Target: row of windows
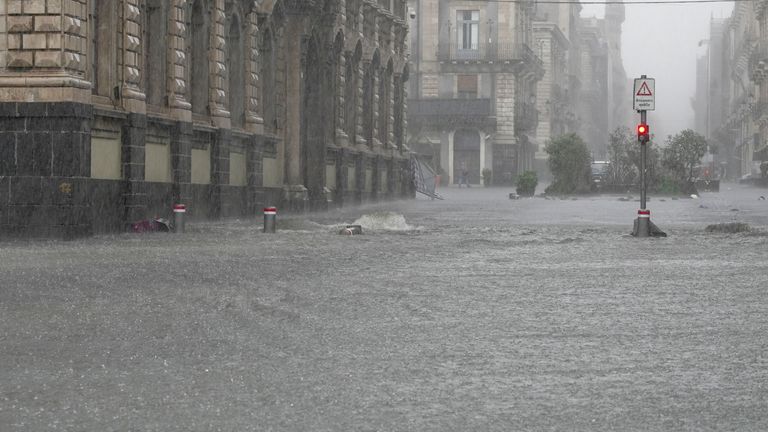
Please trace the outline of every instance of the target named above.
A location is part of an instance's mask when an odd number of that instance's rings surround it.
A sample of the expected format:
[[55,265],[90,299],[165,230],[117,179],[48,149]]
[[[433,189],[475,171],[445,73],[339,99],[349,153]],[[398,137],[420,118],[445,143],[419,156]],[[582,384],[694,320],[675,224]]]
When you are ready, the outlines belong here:
[[[146,95],[148,105],[167,106],[169,93],[168,31],[170,7],[168,0],[145,0],[142,4],[142,55],[140,59],[142,74],[141,86]],[[118,6],[121,0],[101,0],[90,2],[89,16],[91,40],[89,77],[93,84],[93,94],[111,99],[118,96],[116,85],[119,81],[117,73],[118,33],[113,29],[118,28]],[[188,84],[185,95],[195,114],[209,114],[209,68],[208,59],[210,19],[203,0],[194,0],[188,7],[186,13],[186,52],[189,57],[185,63],[189,66],[185,77]],[[226,89],[229,96],[228,105],[234,127],[241,127],[244,123],[246,102],[245,69],[246,63],[245,56],[246,50],[243,21],[239,14],[227,14],[226,31]]]
[[[354,54],[347,52],[345,100],[350,101],[362,100],[364,118],[358,119],[356,102],[346,104],[344,127],[349,136],[356,137],[358,122],[363,125],[363,135],[369,143],[373,142],[374,128],[378,132],[375,138],[387,143],[390,130],[389,114],[394,102],[395,130],[391,130],[400,145],[403,114],[401,109],[404,98],[404,76],[396,78],[390,62],[385,68],[379,64],[378,57],[366,65],[362,78],[357,75],[363,63],[361,53],[358,49]],[[171,9],[167,0],[145,0],[141,3],[142,13],[143,45],[141,51],[142,86],[149,109],[169,106],[174,63],[169,60],[169,26]],[[200,116],[209,115],[209,93],[210,67],[208,57],[211,23],[206,0],[195,0],[188,3],[186,10],[185,63],[185,80],[187,84],[184,97],[191,104],[193,114]],[[90,71],[94,95],[106,98],[118,98],[116,85],[120,80],[117,74],[118,35],[114,30],[117,26],[120,0],[102,0],[90,2],[89,20],[91,24]],[[226,107],[230,113],[233,128],[244,126],[248,99],[246,80],[249,48],[247,27],[240,15],[227,10],[225,54],[226,68],[224,89],[227,95]],[[260,105],[266,133],[277,133],[280,127],[277,81],[277,44],[273,43],[272,33],[266,25],[259,51]],[[378,115],[374,117],[374,102],[378,94]],[[342,43],[338,43],[337,55],[341,56]],[[325,79],[320,85],[330,85]]]

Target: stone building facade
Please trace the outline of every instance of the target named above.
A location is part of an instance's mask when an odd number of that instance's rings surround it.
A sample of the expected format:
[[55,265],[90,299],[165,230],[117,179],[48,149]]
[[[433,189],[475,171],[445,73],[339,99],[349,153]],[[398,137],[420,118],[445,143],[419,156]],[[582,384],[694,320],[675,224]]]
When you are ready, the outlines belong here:
[[413,149],[430,158],[447,183],[457,183],[462,169],[468,170],[470,183],[481,183],[484,170],[491,170],[493,184],[512,184],[517,174],[532,167],[536,149],[535,134],[538,118],[536,107],[536,84],[544,73],[544,66],[534,50],[533,27],[534,1],[518,3],[452,0],[410,0],[412,73],[409,107],[409,143]]
[[577,122],[579,126],[577,132],[587,143],[594,160],[606,160],[608,156],[609,135],[618,127],[632,127],[637,120],[632,111],[632,97],[628,78],[624,69],[621,48],[621,27],[625,17],[624,4],[607,4],[604,18],[582,18],[579,32],[581,36],[581,76],[582,84],[579,97]]
[[536,132],[536,140],[539,145],[535,162],[536,170],[540,176],[548,177],[547,155],[544,149],[547,141],[567,133],[576,133],[586,142],[594,160],[606,159],[610,133],[618,127],[626,127],[632,124],[631,97],[621,51],[621,29],[624,18],[624,4],[607,4],[604,18],[582,18],[580,4],[537,4],[534,26],[537,53],[544,63],[545,74],[537,85],[537,109],[539,113],[539,123]]
[[[756,83],[750,80],[750,58],[755,52],[758,28],[754,3],[734,4],[734,10],[724,29],[723,38],[723,63],[721,80],[723,84],[721,99],[722,108],[720,126],[715,131],[714,137],[719,143],[720,148],[716,155],[719,160],[720,173],[729,179],[736,179],[753,171],[755,144],[755,136],[759,137],[758,129],[752,115],[752,109],[758,99]],[[757,120],[762,122],[764,127],[768,127],[768,118],[760,119],[761,115]],[[754,171],[759,174],[759,166]]]
[[694,100],[695,126],[698,132],[705,136],[716,151],[714,155],[707,154],[702,162],[709,174],[722,176],[730,180],[743,179],[768,184],[761,171],[761,165],[768,167],[768,53],[768,1],[761,1],[735,4],[730,18],[711,18],[709,38],[701,41],[706,50],[697,62],[697,90]]
[[297,212],[413,195],[407,148],[404,144],[406,85],[409,75],[406,44],[406,0],[8,0],[0,3],[0,234],[71,236],[122,230],[130,222],[169,213],[173,203],[185,203],[192,218],[244,217],[256,214],[266,204]]
[[581,90],[580,36],[579,32],[581,4],[539,4],[537,8],[534,24],[535,48],[544,65],[545,73],[543,77],[537,84],[537,109],[539,113],[539,122],[536,131],[537,150],[535,154],[535,168],[540,177],[549,177],[549,170],[547,164],[548,156],[544,149],[548,141],[564,134],[578,131],[576,103]]

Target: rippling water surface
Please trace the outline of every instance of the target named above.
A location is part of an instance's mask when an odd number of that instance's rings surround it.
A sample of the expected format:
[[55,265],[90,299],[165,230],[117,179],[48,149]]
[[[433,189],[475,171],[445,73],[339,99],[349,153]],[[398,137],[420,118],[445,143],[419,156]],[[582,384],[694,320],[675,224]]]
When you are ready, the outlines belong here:
[[[768,430],[768,203],[757,198],[768,191],[734,186],[698,199],[655,198],[649,202],[654,222],[671,236],[663,239],[635,239],[628,235],[639,203],[616,196],[509,200],[507,189],[446,189],[446,201],[419,200],[330,212],[301,218],[278,215],[278,234],[266,236],[252,220],[189,225],[187,235],[117,235],[72,242],[0,243],[0,431],[74,430],[101,431],[234,430],[319,431],[355,430]],[[715,234],[704,232],[707,224],[744,221],[755,229],[749,234]],[[348,223],[363,225],[364,236],[340,236],[337,232]]]

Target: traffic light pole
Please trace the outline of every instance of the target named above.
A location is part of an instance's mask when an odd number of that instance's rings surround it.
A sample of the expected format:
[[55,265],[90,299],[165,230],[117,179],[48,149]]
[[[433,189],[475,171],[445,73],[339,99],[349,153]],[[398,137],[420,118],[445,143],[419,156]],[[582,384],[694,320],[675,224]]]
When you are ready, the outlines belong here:
[[647,110],[639,110],[641,118],[638,132],[641,132],[641,127],[643,133],[638,135],[638,141],[641,147],[640,178],[641,181],[640,190],[641,197],[640,202],[640,209],[638,213],[633,234],[637,237],[648,237],[650,234],[650,212],[646,207],[647,197],[646,171],[647,145],[649,138],[646,134],[648,133],[647,126]]
[[640,202],[640,207],[637,218],[635,220],[632,235],[636,237],[666,237],[666,234],[653,224],[650,219],[650,210],[646,208],[647,198],[647,148],[650,142],[650,129],[647,123],[647,110],[655,110],[655,80],[643,75],[639,79],[635,79],[635,83],[633,91],[633,106],[640,114],[640,123],[637,128],[638,137],[638,141],[641,147],[640,176],[640,193],[641,197]]

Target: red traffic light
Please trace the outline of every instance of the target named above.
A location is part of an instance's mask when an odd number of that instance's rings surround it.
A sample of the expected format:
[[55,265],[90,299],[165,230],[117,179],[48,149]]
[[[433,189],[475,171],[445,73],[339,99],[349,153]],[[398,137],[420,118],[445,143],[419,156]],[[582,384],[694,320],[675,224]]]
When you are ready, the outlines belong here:
[[649,139],[649,128],[647,124],[642,123],[637,126],[637,130],[638,140],[639,140],[643,142],[647,142]]

